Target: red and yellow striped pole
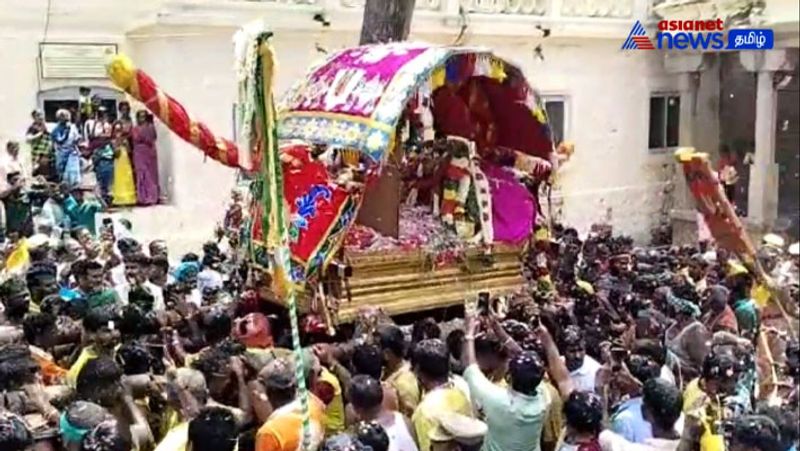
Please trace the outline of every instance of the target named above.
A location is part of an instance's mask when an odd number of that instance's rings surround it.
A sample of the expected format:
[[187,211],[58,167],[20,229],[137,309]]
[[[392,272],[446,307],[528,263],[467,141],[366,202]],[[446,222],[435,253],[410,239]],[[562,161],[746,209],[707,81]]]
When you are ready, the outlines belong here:
[[239,151],[235,143],[212,133],[207,125],[192,118],[182,105],[163,91],[145,71],[137,69],[129,58],[123,55],[115,55],[106,67],[108,76],[115,85],[139,101],[156,116],[172,131],[184,140],[198,148],[209,157],[225,165],[249,171],[253,168],[241,167],[244,162],[239,162]]

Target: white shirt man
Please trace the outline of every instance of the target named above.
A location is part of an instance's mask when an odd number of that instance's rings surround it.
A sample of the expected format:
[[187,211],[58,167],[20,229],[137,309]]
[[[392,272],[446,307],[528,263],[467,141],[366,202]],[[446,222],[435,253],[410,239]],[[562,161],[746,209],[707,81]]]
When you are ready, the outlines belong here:
[[[154,311],[165,311],[165,305],[162,288],[148,281],[146,281],[139,285],[153,297],[153,305],[152,307]],[[116,284],[114,288],[119,298],[123,304],[127,304],[129,295],[133,287],[129,282],[125,281],[124,283]]]
[[656,438],[650,438],[646,439],[641,443],[637,443],[626,440],[624,437],[609,430],[604,430],[599,437],[600,444],[603,451],[673,451],[677,449],[680,440],[675,440]]
[[[9,141],[6,147],[7,150],[0,155],[0,192],[5,191],[12,187],[8,183],[8,175],[15,172],[19,172],[22,176],[23,182],[27,180],[27,175],[19,159],[19,146],[17,142]],[[0,227],[4,229],[6,224],[5,207],[1,199],[0,201]]]
[[[19,158],[18,154],[11,154],[7,152],[3,152],[0,156],[0,191],[3,191],[9,188],[7,180],[8,175],[15,172],[22,174],[23,178],[27,180],[27,175],[22,163]],[[7,147],[16,146],[16,152],[18,152],[18,145],[9,143]]]
[[593,392],[595,389],[595,384],[596,374],[602,365],[590,356],[585,355],[581,366],[570,372],[570,376],[574,389],[580,391]]

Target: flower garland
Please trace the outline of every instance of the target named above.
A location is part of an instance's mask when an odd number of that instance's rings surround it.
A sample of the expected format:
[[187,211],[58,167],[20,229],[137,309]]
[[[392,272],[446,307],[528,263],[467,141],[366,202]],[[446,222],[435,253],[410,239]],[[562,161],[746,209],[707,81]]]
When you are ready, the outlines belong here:
[[257,170],[257,163],[252,152],[258,152],[253,126],[257,107],[256,102],[256,86],[258,62],[258,36],[265,32],[263,22],[255,21],[238,30],[233,37],[235,58],[234,69],[237,81],[238,101],[236,105],[236,116],[238,127],[238,134],[236,138],[239,145],[241,167]]

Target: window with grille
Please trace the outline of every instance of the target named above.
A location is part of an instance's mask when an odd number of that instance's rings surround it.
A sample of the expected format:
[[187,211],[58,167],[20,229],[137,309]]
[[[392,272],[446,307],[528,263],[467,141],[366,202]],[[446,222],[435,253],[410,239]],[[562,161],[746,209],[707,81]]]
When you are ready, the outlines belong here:
[[671,148],[679,146],[680,106],[680,96],[667,94],[660,94],[650,96],[649,115],[649,124],[648,147],[652,150]]
[[567,110],[566,98],[562,96],[544,96],[544,107],[547,114],[552,134],[553,142],[556,146],[564,140],[568,139]]

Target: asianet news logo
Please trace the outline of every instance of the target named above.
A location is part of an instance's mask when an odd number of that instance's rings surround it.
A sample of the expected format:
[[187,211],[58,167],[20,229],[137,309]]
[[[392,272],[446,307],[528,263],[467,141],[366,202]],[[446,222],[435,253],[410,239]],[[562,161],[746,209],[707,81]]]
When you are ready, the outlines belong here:
[[708,20],[662,20],[658,22],[658,31],[655,37],[655,42],[650,38],[641,22],[637,20],[622,45],[622,50],[653,50],[657,49],[666,50],[761,50],[772,49],[774,45],[774,34],[772,29],[727,29],[727,41],[723,19],[710,19]]

